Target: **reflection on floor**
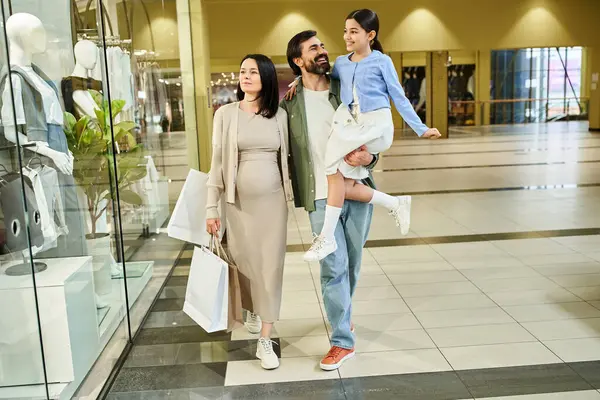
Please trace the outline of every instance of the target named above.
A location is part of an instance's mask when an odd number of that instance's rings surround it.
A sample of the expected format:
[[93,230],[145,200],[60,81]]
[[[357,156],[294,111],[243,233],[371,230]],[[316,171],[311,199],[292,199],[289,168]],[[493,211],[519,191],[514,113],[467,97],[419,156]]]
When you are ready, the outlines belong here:
[[192,250],[187,247],[162,291],[109,395],[110,399],[476,399],[489,398],[534,399],[600,399],[600,163],[600,136],[589,134],[584,123],[554,125],[460,129],[447,141],[430,142],[411,140],[398,141],[377,166],[376,181],[385,191],[421,193],[413,196],[412,230],[408,237],[401,237],[384,211],[376,210],[364,257],[362,275],[353,303],[353,320],[356,326],[358,356],[335,372],[322,372],[316,364],[329,347],[329,328],[322,305],[318,265],[303,263],[301,250],[310,242],[311,232],[305,211],[291,210],[281,320],[276,326],[276,347],[283,361],[276,371],[263,371],[254,356],[257,337],[241,329],[228,334],[206,334],[181,311]]

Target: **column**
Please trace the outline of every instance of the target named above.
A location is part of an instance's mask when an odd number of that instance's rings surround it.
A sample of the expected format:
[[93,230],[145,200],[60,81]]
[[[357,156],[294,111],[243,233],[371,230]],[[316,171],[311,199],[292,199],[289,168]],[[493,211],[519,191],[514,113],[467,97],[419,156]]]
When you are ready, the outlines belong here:
[[437,128],[442,135],[442,138],[448,138],[448,80],[446,63],[448,59],[448,51],[441,51],[437,52],[427,52],[426,74],[427,80],[427,96],[426,121],[428,126]]
[[190,168],[199,169],[199,149],[197,131],[196,106],[194,75],[194,65],[192,44],[190,0],[177,0],[176,6],[177,10],[178,31],[180,55],[180,61],[184,107],[185,133],[188,165]]
[[[394,138],[396,140],[402,138],[402,130],[404,127],[404,122],[402,118],[398,112],[394,109],[394,105],[392,103],[392,110],[393,122],[396,129],[395,131]],[[403,71],[402,73],[403,66],[402,57],[402,53],[398,52],[390,52],[389,55],[393,62],[400,81],[402,82]]]
[[587,81],[589,86],[589,130],[597,132],[600,131],[600,48],[590,48],[588,51],[588,55],[590,59],[588,71],[588,77]]
[[199,168],[202,172],[209,172],[212,150],[212,128],[213,114],[210,78],[210,48],[207,10],[203,0],[195,0],[189,2],[190,17],[191,25],[191,38],[192,56],[195,99],[196,135],[195,139],[188,138],[188,144],[195,144]]
[[476,107],[475,124],[478,126],[490,124],[490,92],[491,70],[491,51],[487,50],[477,51],[476,60]]

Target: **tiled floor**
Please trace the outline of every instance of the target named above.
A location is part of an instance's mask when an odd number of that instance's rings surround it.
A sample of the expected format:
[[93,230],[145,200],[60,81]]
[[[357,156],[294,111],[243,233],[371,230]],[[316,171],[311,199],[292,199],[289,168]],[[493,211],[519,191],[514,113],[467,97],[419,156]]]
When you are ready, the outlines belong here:
[[303,263],[301,250],[312,237],[306,212],[293,208],[290,216],[281,321],[275,327],[276,348],[282,360],[280,369],[265,372],[254,357],[257,337],[241,329],[228,333],[207,334],[181,311],[192,251],[186,248],[162,291],[109,395],[110,399],[470,399],[600,399],[600,275],[600,162],[600,136],[587,133],[586,126],[579,123],[488,129],[461,130],[457,138],[435,142],[399,140],[378,165],[377,182],[384,191],[421,193],[413,195],[412,229],[408,237],[401,237],[384,211],[376,210],[363,261],[362,274],[353,304],[353,320],[356,325],[357,356],[336,372],[322,372],[318,367],[319,358],[328,350],[330,328],[323,311],[318,265]]

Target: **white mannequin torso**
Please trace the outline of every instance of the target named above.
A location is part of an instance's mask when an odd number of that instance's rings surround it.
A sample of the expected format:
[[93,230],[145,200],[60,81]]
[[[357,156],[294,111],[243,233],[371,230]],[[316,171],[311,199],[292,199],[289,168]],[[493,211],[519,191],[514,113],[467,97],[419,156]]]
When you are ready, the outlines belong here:
[[[42,97],[47,119],[58,125],[62,125],[62,108],[57,94],[32,68],[32,55],[46,52],[46,32],[40,19],[33,15],[25,13],[18,13],[10,16],[6,22],[6,29],[9,46],[9,54],[12,65],[20,67],[31,77]],[[25,134],[18,132],[15,123],[19,120],[14,121],[12,117],[3,118],[12,114],[10,88],[7,102],[3,92],[2,117],[2,122],[6,139],[11,142],[23,145],[33,143],[37,145],[33,147],[27,147],[27,149],[48,157],[53,160],[58,170],[64,174],[72,175],[73,161],[72,156],[49,148],[47,142],[39,141],[30,141]],[[15,98],[15,109],[23,108],[21,96]],[[10,78],[13,84],[14,79]]]
[[[86,40],[82,40],[77,43],[74,49],[76,64],[71,76],[84,78],[87,79],[97,63],[98,55],[97,47],[93,42]],[[84,90],[75,90],[73,93],[73,100],[76,110],[79,115],[87,115],[95,119],[95,114],[94,110],[98,109],[97,105],[89,92]]]

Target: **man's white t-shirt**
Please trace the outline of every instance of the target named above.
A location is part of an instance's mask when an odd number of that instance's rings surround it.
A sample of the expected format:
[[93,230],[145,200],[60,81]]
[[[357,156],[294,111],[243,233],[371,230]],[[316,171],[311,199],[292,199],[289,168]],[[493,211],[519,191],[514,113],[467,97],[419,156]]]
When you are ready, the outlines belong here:
[[319,200],[326,199],[328,194],[327,185],[327,180],[325,172],[324,157],[335,110],[333,106],[329,101],[329,91],[315,91],[304,88],[305,105],[308,133],[308,137],[312,154],[313,170],[315,185],[315,200]]

